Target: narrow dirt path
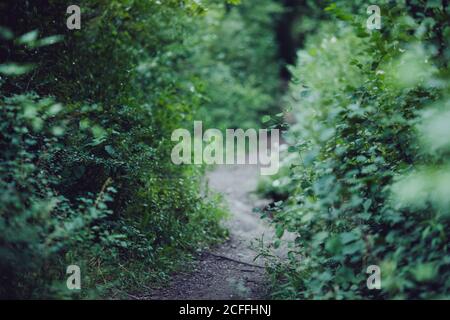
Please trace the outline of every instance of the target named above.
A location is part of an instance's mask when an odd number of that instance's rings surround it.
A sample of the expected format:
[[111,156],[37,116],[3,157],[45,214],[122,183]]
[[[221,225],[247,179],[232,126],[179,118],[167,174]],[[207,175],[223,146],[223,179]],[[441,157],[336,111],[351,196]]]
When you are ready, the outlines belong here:
[[266,222],[260,219],[259,214],[253,212],[253,208],[265,206],[269,201],[259,199],[252,193],[256,188],[259,177],[259,168],[255,165],[221,165],[207,175],[209,185],[213,191],[223,194],[229,208],[231,215],[230,219],[224,222],[230,233],[230,239],[212,251],[201,254],[195,265],[194,271],[176,274],[168,287],[156,290],[146,299],[219,299],[223,300],[232,299],[249,299],[254,300],[268,298],[268,287],[262,258],[254,259],[257,254],[255,250],[251,248],[251,243],[258,239],[272,237],[273,232]]

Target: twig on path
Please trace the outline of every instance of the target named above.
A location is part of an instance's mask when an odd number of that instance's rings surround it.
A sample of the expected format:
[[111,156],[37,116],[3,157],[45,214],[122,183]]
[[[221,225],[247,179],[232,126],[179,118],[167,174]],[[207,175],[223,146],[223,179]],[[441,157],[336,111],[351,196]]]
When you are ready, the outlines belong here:
[[265,267],[253,264],[238,260],[225,256],[216,254],[209,252],[208,253],[208,254],[216,257],[219,258],[226,260],[232,261],[233,262],[238,263],[249,266],[257,268],[260,268],[265,269]]
[[255,272],[255,270],[245,269],[240,269],[240,271],[245,272]]

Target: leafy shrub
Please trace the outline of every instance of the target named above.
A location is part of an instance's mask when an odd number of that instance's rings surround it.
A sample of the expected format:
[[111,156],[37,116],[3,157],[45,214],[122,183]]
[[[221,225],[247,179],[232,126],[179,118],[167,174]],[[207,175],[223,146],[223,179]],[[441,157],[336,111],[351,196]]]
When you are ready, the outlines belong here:
[[[172,143],[169,139],[173,129],[189,125],[204,99],[201,89],[206,81],[198,71],[186,70],[185,66],[193,61],[192,50],[187,39],[195,38],[195,28],[203,19],[204,7],[195,1],[169,0],[162,4],[156,1],[81,1],[82,15],[82,30],[67,31],[64,15],[68,1],[2,2],[2,18],[0,54],[8,59],[0,65],[1,140],[0,171],[0,257],[1,283],[0,296],[7,298],[88,297],[111,294],[106,289],[125,289],[129,286],[137,287],[145,282],[163,280],[196,250],[220,240],[225,234],[218,222],[225,215],[217,200],[201,193],[203,169],[172,165],[170,158]],[[83,291],[72,294],[65,287],[65,268],[71,264],[81,265]]]
[[[290,129],[287,138],[297,159],[295,164],[290,166],[284,188],[288,198],[273,218],[280,237],[285,229],[298,235],[287,262],[274,261],[270,270],[276,289],[273,296],[280,298],[347,299],[362,298],[415,299],[444,298],[449,296],[448,265],[450,257],[448,242],[449,219],[448,186],[448,59],[450,52],[448,48],[449,16],[448,8],[437,2],[410,1],[408,5],[386,1],[379,3],[382,9],[382,31],[365,32],[366,8],[360,0],[351,8],[343,1],[337,1],[326,10],[339,18],[324,23],[317,33],[308,37],[304,49],[299,52],[297,65],[292,68],[293,77],[289,96],[296,122]],[[369,290],[366,285],[368,265],[379,265],[381,269],[381,290]]]

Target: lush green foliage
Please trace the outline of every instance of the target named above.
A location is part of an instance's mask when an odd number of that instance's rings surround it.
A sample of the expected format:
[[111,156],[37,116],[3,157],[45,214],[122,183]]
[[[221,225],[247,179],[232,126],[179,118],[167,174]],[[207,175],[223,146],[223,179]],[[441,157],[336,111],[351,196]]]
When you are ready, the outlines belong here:
[[[0,64],[0,138],[0,297],[65,297],[70,294],[65,285],[67,264],[81,265],[83,296],[91,294],[90,289],[122,288],[164,279],[186,255],[221,238],[225,232],[218,226],[224,210],[202,190],[202,168],[171,165],[171,132],[176,128],[191,126],[198,113],[209,116],[216,126],[248,126],[257,124],[262,111],[274,105],[278,79],[271,34],[267,31],[278,6],[264,6],[256,16],[248,4],[238,9],[219,1],[168,0],[160,1],[77,1],[82,10],[82,29],[71,31],[66,28],[68,1],[10,1],[0,5],[2,18],[0,54],[7,59]],[[239,105],[248,109],[237,112]]]
[[[290,146],[284,150],[283,166],[277,175],[261,183],[260,190],[276,199],[272,216],[278,238],[273,245],[279,247],[287,230],[297,236],[285,261],[274,259],[269,269],[275,288],[275,298],[341,299],[346,298],[440,298],[449,296],[450,162],[449,7],[446,1],[378,1],[382,11],[382,30],[366,31],[367,2],[338,0],[326,5],[313,1],[302,1],[284,12],[277,0],[244,1],[194,0],[81,0],[82,30],[67,30],[65,10],[70,3],[62,0],[2,1],[0,35],[0,294],[2,298],[93,297],[163,280],[195,251],[220,240],[225,232],[218,224],[224,214],[217,199],[211,197],[202,182],[203,167],[173,166],[170,160],[172,130],[183,127],[191,128],[193,120],[204,120],[207,126],[223,128],[259,126],[262,115],[278,114],[280,87],[278,53],[287,57],[293,45],[302,45],[296,65],[291,68],[292,78],[286,102],[292,123],[285,138]],[[70,263],[80,265],[82,272],[82,294],[67,291],[65,270]],[[366,283],[368,265],[381,266],[382,290],[368,290]],[[279,33],[290,27],[289,38]],[[275,39],[282,42],[277,54]],[[287,23],[277,20],[281,14]]]
[[221,6],[209,8],[206,18],[206,23],[202,24],[203,33],[200,39],[196,37],[202,44],[196,43],[196,62],[202,77],[208,79],[203,90],[207,100],[198,117],[204,121],[207,126],[214,126],[222,129],[229,128],[253,128],[261,126],[260,118],[264,115],[277,113],[279,109],[280,83],[279,75],[280,65],[277,59],[277,44],[275,38],[275,27],[277,19],[282,10],[275,0],[261,0],[256,7],[251,1],[243,1],[240,6],[229,7],[227,11],[221,10]]
[[[337,19],[327,19],[315,33],[308,36],[303,50],[299,52],[297,65],[291,69],[293,78],[288,99],[296,123],[292,125],[286,138],[290,144],[291,158],[279,176],[263,184],[266,191],[288,199],[274,207],[274,221],[280,238],[285,229],[297,235],[287,262],[274,262],[270,272],[276,285],[275,298],[341,299],[346,298],[449,298],[449,225],[450,219],[449,122],[449,104],[450,10],[445,1],[417,1],[378,1],[382,11],[382,30],[365,31],[367,3],[355,0],[350,7],[347,1],[336,1],[325,10]],[[379,265],[381,269],[381,290],[368,290],[366,268],[370,265]]]

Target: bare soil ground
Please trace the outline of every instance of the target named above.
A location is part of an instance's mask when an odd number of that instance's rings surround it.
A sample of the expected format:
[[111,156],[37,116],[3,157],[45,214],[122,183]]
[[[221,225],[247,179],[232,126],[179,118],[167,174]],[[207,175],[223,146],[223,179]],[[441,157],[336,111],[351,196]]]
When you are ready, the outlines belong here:
[[267,223],[261,219],[258,213],[253,212],[253,208],[257,207],[261,208],[268,204],[268,200],[259,199],[252,193],[256,188],[259,177],[259,168],[255,165],[221,165],[207,175],[209,185],[213,191],[223,194],[231,214],[231,218],[224,223],[229,230],[229,240],[208,252],[203,252],[195,263],[194,271],[186,271],[175,275],[168,286],[154,291],[145,296],[145,299],[178,300],[190,299],[200,300],[219,299],[223,300],[232,299],[244,299],[255,300],[268,298],[268,285],[263,264],[262,258],[255,259],[257,252],[251,247],[252,242],[256,245],[255,239],[268,238],[273,237],[273,231]]

